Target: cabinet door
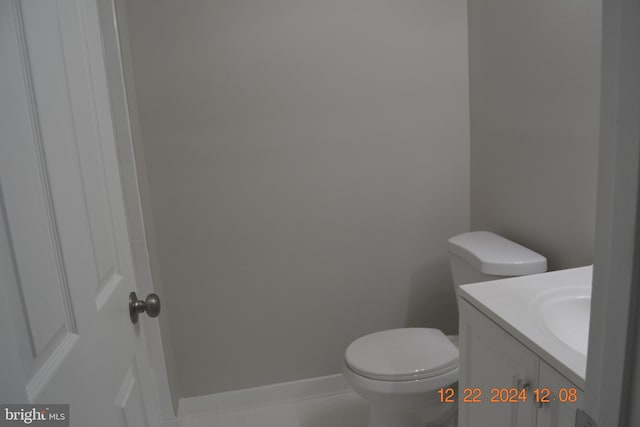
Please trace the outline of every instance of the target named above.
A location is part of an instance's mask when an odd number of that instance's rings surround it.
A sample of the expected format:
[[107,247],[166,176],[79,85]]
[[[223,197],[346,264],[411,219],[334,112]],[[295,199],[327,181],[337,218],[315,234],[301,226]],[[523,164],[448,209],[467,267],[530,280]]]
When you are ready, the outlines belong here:
[[[489,426],[494,427],[536,427],[536,409],[531,391],[537,382],[538,358],[528,349],[465,301],[460,302],[460,344],[459,427]],[[521,380],[531,385],[527,390],[527,401],[514,403],[491,403],[492,389],[516,388]],[[478,389],[482,394],[480,403],[469,403],[463,401],[465,390]]]
[[583,392],[572,383],[553,368],[543,361],[540,361],[540,369],[538,387],[547,389],[550,391],[548,403],[543,403],[538,412],[538,427],[557,427],[574,426],[575,422],[576,410],[582,407]]

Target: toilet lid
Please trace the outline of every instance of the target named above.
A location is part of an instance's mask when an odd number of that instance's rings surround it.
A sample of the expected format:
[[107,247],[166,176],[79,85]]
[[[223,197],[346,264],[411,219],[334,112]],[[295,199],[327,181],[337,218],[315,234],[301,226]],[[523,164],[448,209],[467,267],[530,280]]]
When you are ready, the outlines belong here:
[[440,330],[427,328],[404,328],[383,331],[364,336],[354,341],[346,350],[345,361],[351,369],[361,375],[369,378],[390,381],[424,379],[444,374],[458,368],[458,350]]

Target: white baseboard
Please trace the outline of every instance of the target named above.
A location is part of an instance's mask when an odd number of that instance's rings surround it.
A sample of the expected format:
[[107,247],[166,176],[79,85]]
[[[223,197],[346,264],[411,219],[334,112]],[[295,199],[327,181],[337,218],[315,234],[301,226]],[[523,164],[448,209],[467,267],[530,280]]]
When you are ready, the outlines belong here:
[[340,393],[350,391],[350,387],[341,374],[312,378],[263,386],[259,387],[181,399],[179,404],[178,419],[182,419],[187,416],[202,415],[206,413],[273,404],[325,395]]

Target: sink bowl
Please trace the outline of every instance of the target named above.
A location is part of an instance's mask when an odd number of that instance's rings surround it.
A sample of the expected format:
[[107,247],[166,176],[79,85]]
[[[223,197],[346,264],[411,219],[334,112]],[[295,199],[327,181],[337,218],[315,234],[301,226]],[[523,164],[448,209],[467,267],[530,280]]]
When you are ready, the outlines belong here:
[[536,299],[534,303],[544,326],[555,338],[574,350],[584,355],[587,354],[591,298],[591,287],[576,287],[574,288],[566,288],[548,292]]

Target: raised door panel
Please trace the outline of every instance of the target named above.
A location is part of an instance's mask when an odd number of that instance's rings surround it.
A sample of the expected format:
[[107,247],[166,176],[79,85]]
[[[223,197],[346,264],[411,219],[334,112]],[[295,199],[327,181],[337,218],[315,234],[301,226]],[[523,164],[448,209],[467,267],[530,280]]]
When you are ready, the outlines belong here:
[[533,386],[536,382],[538,369],[538,359],[524,346],[465,301],[460,302],[460,378],[459,389],[460,397],[463,398],[467,389],[478,389],[481,394],[481,402],[467,403],[459,401],[459,426],[464,427],[490,426],[495,427],[536,427],[536,409],[531,400],[531,396],[527,396],[527,400],[516,403],[495,403],[490,401],[493,389],[517,388],[521,380]]
[[[13,255],[17,290],[20,301],[15,305],[14,326],[20,330],[19,344],[24,376],[27,380],[26,392],[29,399],[35,398],[48,378],[75,344],[78,338],[78,304],[72,304],[71,273],[68,268],[69,254],[64,252],[60,226],[67,219],[59,208],[60,203],[65,203],[65,193],[71,189],[60,183],[59,171],[53,166],[56,158],[69,152],[69,144],[74,138],[69,111],[61,106],[66,98],[65,73],[64,66],[58,56],[61,50],[59,40],[51,34],[57,34],[56,6],[54,2],[20,2],[4,0],[1,5],[0,18],[0,49],[3,59],[0,63],[0,94],[5,102],[0,103],[0,127],[3,133],[3,142],[0,146],[0,179]],[[48,84],[37,77],[46,74]],[[65,175],[72,175],[67,165]]]
[[543,403],[541,407],[538,411],[538,427],[558,427],[575,426],[576,409],[582,409],[583,391],[579,389],[572,383],[553,368],[543,361],[540,361],[540,368],[538,389],[549,389],[549,403]]
[[118,418],[118,426],[125,427],[149,427],[147,416],[145,412],[143,395],[136,364],[134,360],[127,370],[115,399],[114,403],[117,410]]

